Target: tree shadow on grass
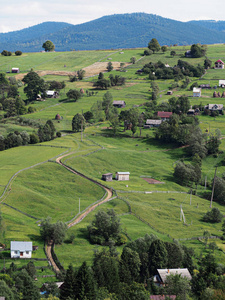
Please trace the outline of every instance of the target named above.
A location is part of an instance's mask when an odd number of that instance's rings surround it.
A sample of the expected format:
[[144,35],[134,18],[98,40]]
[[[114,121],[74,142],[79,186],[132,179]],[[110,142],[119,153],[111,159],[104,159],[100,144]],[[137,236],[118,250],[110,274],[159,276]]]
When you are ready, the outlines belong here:
[[29,237],[31,241],[34,241],[43,242],[43,241],[40,235],[31,234],[27,236]]
[[88,235],[88,230],[86,228],[83,228],[79,229],[79,230],[77,234],[77,237],[80,238],[84,239],[89,240]]

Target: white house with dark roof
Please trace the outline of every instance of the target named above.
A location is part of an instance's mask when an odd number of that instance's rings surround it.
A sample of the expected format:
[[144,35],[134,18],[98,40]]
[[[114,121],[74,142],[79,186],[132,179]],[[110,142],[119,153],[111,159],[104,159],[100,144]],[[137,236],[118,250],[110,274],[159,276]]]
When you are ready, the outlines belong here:
[[11,241],[10,252],[11,250],[11,258],[31,258],[32,254],[32,242],[20,241]]
[[119,181],[124,181],[129,180],[129,178],[130,172],[116,172],[115,179]]

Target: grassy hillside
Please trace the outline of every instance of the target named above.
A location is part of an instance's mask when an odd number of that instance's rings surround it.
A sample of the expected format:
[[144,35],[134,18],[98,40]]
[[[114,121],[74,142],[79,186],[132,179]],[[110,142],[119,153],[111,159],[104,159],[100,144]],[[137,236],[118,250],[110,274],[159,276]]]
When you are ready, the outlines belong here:
[[[101,183],[101,175],[108,172],[127,171],[131,173],[129,182],[112,181],[106,184],[115,189],[119,197],[99,207],[80,223],[68,230],[68,235],[75,233],[75,240],[73,244],[63,244],[56,247],[56,254],[63,265],[67,267],[71,261],[77,266],[85,260],[91,263],[93,251],[96,247],[87,241],[87,228],[97,210],[113,208],[120,217],[123,229],[127,234],[127,238],[133,240],[147,233],[154,233],[164,240],[178,239],[182,243],[193,247],[198,254],[205,251],[203,243],[197,240],[185,240],[203,235],[204,230],[209,230],[211,234],[221,236],[221,224],[204,223],[201,218],[209,209],[209,201],[200,197],[204,191],[204,186],[199,185],[194,196],[190,199],[190,187],[181,186],[175,183],[173,177],[174,165],[180,159],[191,161],[185,149],[179,148],[173,144],[162,144],[154,139],[154,130],[142,130],[141,136],[138,130],[133,138],[130,130],[123,132],[122,123],[117,137],[113,135],[106,121],[88,125],[82,143],[80,133],[71,133],[71,120],[76,113],[89,111],[93,104],[102,100],[105,90],[97,90],[93,88],[93,81],[97,79],[99,68],[94,77],[87,77],[81,81],[70,83],[67,75],[61,76],[54,74],[42,76],[45,81],[52,80],[66,81],[66,88],[60,92],[59,98],[29,104],[38,110],[34,113],[22,117],[37,120],[43,124],[49,119],[53,120],[54,124],[64,136],[39,145],[14,148],[1,152],[0,171],[0,186],[1,208],[6,230],[5,241],[8,245],[11,239],[30,240],[41,247],[35,255],[40,258],[44,257],[37,221],[48,216],[52,217],[53,221],[61,220],[65,222],[73,218],[78,212],[78,202],[80,197],[82,210],[104,196],[103,189],[69,172],[54,162],[56,157],[64,153],[70,154],[62,160],[74,169]],[[170,47],[165,54],[159,53],[146,57],[142,56],[144,49],[134,49],[119,51],[80,51],[56,53],[27,53],[20,57],[0,57],[0,69],[5,72],[9,66],[20,66],[22,74],[33,68],[37,71],[74,71],[99,62],[120,62],[128,63],[133,55],[138,59],[135,65],[128,65],[125,72],[112,71],[111,74],[125,76],[127,83],[123,86],[109,88],[114,100],[126,100],[126,110],[138,105],[139,112],[144,112],[143,104],[150,100],[150,82],[147,75],[137,75],[136,71],[149,62],[161,61],[172,66],[176,64],[179,58],[194,65],[203,64],[205,58],[189,59],[183,57],[184,52],[191,47]],[[190,87],[193,82],[208,83],[212,86],[218,85],[218,79],[225,79],[225,70],[209,69],[201,79],[192,78],[186,89],[179,87],[173,90],[173,96],[187,95],[192,105],[212,103],[225,104],[225,98],[212,98],[213,90],[202,90],[202,98],[193,98]],[[220,146],[221,152],[217,157],[209,156],[202,161],[202,177],[211,182],[218,164],[217,174],[221,177],[225,170],[220,161],[224,159],[225,143],[223,139]],[[200,115],[199,118],[201,130],[213,133],[218,128],[225,137],[225,116],[213,117]],[[37,131],[37,128],[29,126],[24,127],[17,122],[17,118],[0,120],[0,134],[5,135],[16,130]],[[72,88],[94,91],[93,97],[85,95],[76,102],[65,102],[67,91]],[[218,59],[224,60],[224,45],[208,45],[207,57],[214,62]],[[171,96],[166,95],[174,80],[157,80],[160,91],[158,103],[167,102]],[[225,263],[224,253],[219,250],[215,252],[218,261]],[[158,179],[163,184],[149,184],[143,177]],[[186,218],[186,226],[180,219],[180,208],[181,204]],[[225,207],[213,202],[213,206],[219,208],[225,215]],[[57,113],[64,117],[60,122],[54,120]],[[169,56],[171,49],[176,51],[176,57]],[[21,99],[26,99],[22,88],[20,88]],[[220,249],[224,247],[221,241],[217,240]],[[10,182],[14,174],[18,175]],[[105,72],[105,79],[110,75]],[[222,89],[216,89],[222,93]],[[3,202],[11,206],[6,206]]]

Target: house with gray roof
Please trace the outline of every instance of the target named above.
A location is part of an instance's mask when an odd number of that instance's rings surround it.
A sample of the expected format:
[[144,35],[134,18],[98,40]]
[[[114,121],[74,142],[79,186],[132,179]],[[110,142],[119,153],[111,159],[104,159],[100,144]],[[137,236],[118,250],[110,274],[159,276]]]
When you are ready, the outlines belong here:
[[125,101],[121,100],[117,100],[113,101],[113,106],[117,108],[124,108],[126,105]]
[[20,241],[11,241],[10,249],[11,253],[11,258],[31,258],[32,254],[32,242]]
[[167,276],[171,275],[180,275],[181,277],[185,277],[189,280],[193,279],[188,269],[186,268],[178,268],[176,269],[157,269],[157,272],[158,274],[154,276],[154,283],[159,286],[163,286],[165,284]]

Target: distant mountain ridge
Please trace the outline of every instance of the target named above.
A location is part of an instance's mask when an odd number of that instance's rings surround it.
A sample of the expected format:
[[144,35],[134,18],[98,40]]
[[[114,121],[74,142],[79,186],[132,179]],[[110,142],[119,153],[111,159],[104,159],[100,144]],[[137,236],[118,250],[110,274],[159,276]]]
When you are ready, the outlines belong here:
[[151,14],[141,13],[133,13],[131,14],[118,14],[107,16],[85,23],[78,25],[74,25],[62,22],[45,22],[22,30],[6,33],[0,33],[0,53],[4,50],[13,51],[20,50],[24,52],[37,52],[42,50],[42,44],[47,40],[51,40],[55,45],[56,51],[85,50],[113,49],[124,48],[128,48],[147,47],[148,42],[153,38],[157,39],[161,45],[169,45],[173,44],[184,45],[190,45],[194,43],[208,44],[221,43],[225,43],[225,21],[199,21],[181,22]]

